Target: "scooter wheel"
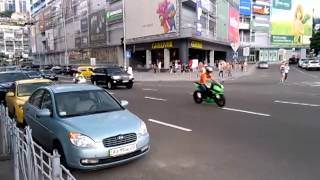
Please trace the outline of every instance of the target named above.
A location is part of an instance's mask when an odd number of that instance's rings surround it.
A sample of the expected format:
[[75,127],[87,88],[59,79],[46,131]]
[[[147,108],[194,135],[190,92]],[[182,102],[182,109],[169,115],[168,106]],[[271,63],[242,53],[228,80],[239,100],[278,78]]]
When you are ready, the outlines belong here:
[[220,98],[218,99],[216,99],[216,104],[220,107],[224,107],[226,103],[226,100],[224,95],[220,95]]
[[195,91],[193,94],[193,98],[195,102],[195,103],[200,104],[203,102],[202,97],[202,93],[199,91]]

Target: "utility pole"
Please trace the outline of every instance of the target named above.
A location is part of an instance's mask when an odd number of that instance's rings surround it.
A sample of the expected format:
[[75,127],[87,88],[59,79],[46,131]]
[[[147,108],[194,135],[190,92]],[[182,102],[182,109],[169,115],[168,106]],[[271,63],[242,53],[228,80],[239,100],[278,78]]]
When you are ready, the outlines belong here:
[[[64,12],[65,11],[67,10],[67,6],[66,8],[67,4],[66,4],[67,2],[68,1],[64,1],[63,5],[66,5],[62,8],[61,7],[62,12],[62,16],[64,29],[64,35],[65,51],[65,61],[66,65],[69,65],[68,49],[67,43],[67,39],[66,26],[66,20],[65,18],[66,16]],[[61,61],[60,64],[61,66]]]
[[124,63],[124,68],[126,71],[127,67],[127,63],[126,48],[126,22],[125,17],[126,19],[125,12],[125,0],[122,0],[122,5],[123,21],[123,47]]

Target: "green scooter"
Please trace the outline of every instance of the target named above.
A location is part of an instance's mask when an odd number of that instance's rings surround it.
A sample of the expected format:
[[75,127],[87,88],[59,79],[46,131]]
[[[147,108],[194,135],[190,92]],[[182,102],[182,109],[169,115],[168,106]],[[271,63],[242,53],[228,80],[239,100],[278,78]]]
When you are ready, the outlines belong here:
[[206,91],[205,92],[201,86],[202,86],[199,82],[195,82],[194,84],[196,89],[194,93],[193,92],[193,97],[194,101],[198,104],[200,104],[204,101],[208,103],[215,103],[220,107],[224,107],[226,103],[226,100],[224,94],[224,86],[221,84],[215,81],[212,81],[206,85],[208,90]]

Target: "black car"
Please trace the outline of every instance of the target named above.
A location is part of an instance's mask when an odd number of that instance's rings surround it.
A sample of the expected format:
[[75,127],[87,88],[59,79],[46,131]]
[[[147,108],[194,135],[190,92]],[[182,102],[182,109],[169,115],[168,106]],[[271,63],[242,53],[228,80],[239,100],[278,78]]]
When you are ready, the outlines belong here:
[[40,70],[40,72],[43,78],[55,81],[59,80],[58,79],[57,75],[52,71],[50,70]]
[[27,71],[26,74],[29,78],[34,79],[38,78],[42,78],[42,74],[38,71]]
[[9,71],[5,72],[0,72],[0,104],[1,102],[5,104],[5,97],[7,92],[11,90],[15,87],[14,84],[15,81],[20,80],[26,79],[30,79],[24,72],[20,71]]
[[289,58],[289,64],[297,64],[299,62],[299,58],[298,58],[293,57]]
[[102,67],[98,68],[94,68],[93,70],[93,73],[91,77],[91,82],[94,84],[101,84],[106,85],[108,89],[112,89],[117,87],[118,86],[125,86],[129,89],[131,89],[133,86],[133,80],[134,80],[130,75],[120,68],[118,67]]

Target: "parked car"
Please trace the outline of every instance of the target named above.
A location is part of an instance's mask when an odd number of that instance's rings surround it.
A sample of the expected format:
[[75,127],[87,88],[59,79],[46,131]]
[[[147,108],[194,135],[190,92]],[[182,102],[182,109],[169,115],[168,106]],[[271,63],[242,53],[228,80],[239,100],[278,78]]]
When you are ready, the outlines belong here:
[[15,119],[17,123],[21,125],[24,124],[23,117],[23,106],[28,99],[31,94],[38,88],[43,86],[47,86],[53,83],[52,82],[51,80],[43,79],[30,79],[28,80],[23,80],[15,81],[13,90],[9,91],[6,95],[6,103],[8,108],[9,114],[9,115]]
[[299,62],[299,67],[304,68],[302,69],[306,68],[306,67],[308,63],[309,59],[301,59]]
[[0,72],[15,71],[19,71],[20,70],[18,66],[3,66],[1,67],[0,68]]
[[56,74],[62,74],[63,70],[62,67],[58,66],[55,66],[51,68],[51,71],[55,73]]
[[84,76],[86,78],[90,78],[93,73],[93,71],[92,73],[93,67],[91,66],[80,66],[77,68],[77,72],[80,72],[82,76]]
[[25,72],[28,77],[32,79],[38,79],[42,78],[42,74],[38,71],[29,71]]
[[106,85],[108,89],[112,89],[117,87],[118,86],[125,86],[129,89],[131,89],[133,86],[134,80],[129,74],[124,71],[119,67],[98,67],[93,70],[93,74],[91,77],[91,82],[94,84],[99,85],[97,84],[102,84]]
[[267,61],[259,61],[257,67],[259,69],[268,69],[269,67],[269,65]]
[[310,59],[306,65],[305,69],[308,70],[319,70],[320,68],[320,63],[319,59]]
[[292,58],[289,58],[289,64],[297,64],[299,62],[299,58],[294,57],[290,57]]
[[40,70],[40,72],[43,78],[55,81],[59,80],[58,79],[57,75],[52,71],[48,70]]
[[66,84],[62,85],[54,85],[40,88],[33,93],[24,107],[24,118],[32,130],[34,138],[44,147],[49,150],[57,149],[61,157],[62,162],[69,167],[79,169],[93,169],[112,166],[132,160],[142,156],[149,151],[149,135],[145,123],[139,118],[124,108],[128,105],[128,101],[118,101],[105,90],[97,86],[82,84]]
[[0,104],[1,102],[5,104],[6,104],[5,99],[6,93],[14,88],[14,82],[18,80],[29,79],[30,79],[24,72],[20,71],[8,71],[6,72],[0,72]]

